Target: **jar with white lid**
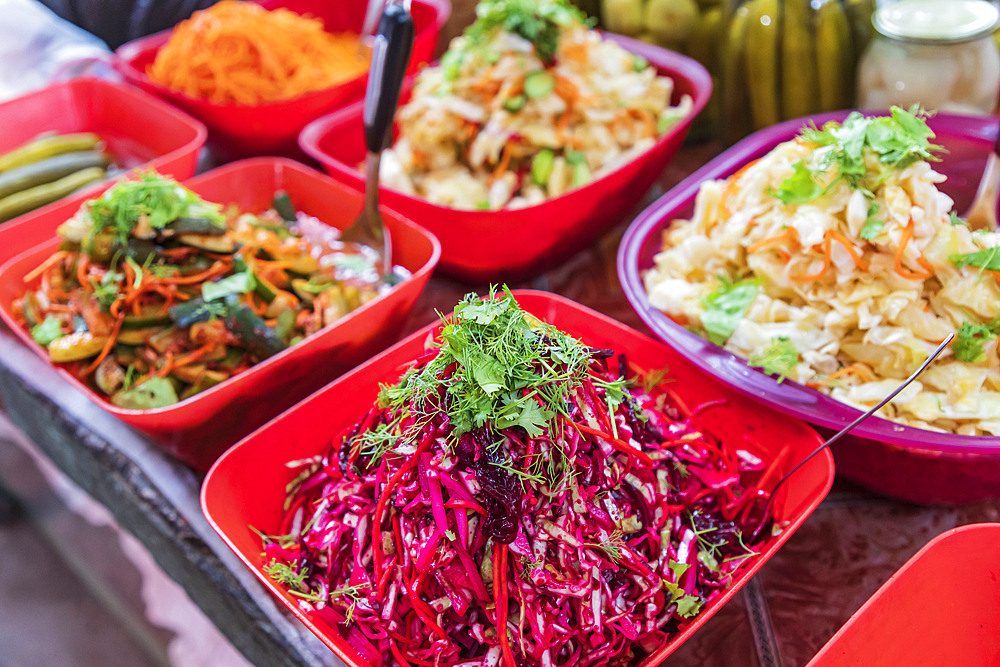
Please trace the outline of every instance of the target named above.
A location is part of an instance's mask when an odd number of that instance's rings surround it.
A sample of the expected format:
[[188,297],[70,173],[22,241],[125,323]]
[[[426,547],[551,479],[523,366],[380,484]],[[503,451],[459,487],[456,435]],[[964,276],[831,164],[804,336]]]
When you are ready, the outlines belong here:
[[996,109],[1000,90],[1000,53],[991,33],[1000,25],[1000,11],[994,3],[986,0],[901,0],[881,5],[871,19],[878,34],[863,55],[858,72],[858,106],[867,109],[885,109],[892,105],[908,108],[917,102],[929,110],[954,113],[989,115]]

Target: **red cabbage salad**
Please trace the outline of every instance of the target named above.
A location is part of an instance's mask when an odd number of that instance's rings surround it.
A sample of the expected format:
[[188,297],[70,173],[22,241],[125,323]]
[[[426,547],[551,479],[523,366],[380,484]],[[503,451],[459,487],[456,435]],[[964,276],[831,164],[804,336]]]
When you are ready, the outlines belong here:
[[482,665],[492,667],[627,665],[658,648],[731,584],[739,568],[758,553],[744,538],[757,524],[765,485],[773,478],[778,458],[769,467],[749,451],[731,448],[697,427],[699,413],[723,401],[688,408],[676,394],[664,372],[644,372],[611,350],[593,349],[525,313],[508,291],[482,299],[469,294],[445,321],[433,347],[413,363],[396,384],[382,386],[376,405],[318,456],[288,464],[301,471],[290,484],[279,536],[263,536],[265,572],[337,630],[369,665],[424,666]]

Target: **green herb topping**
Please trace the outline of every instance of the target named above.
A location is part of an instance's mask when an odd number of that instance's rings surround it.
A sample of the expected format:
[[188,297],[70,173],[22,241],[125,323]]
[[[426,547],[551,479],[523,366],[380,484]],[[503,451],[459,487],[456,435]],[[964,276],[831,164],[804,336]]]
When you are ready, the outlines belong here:
[[749,279],[733,283],[725,275],[720,275],[721,287],[706,297],[703,302],[704,310],[701,315],[702,325],[709,339],[719,345],[723,345],[732,334],[757,295],[761,281],[757,279]]
[[105,230],[113,233],[118,243],[124,246],[143,215],[152,229],[163,229],[171,222],[182,217],[206,218],[221,226],[225,224],[218,205],[206,202],[189,190],[181,186],[174,179],[149,171],[141,174],[137,180],[121,181],[98,198],[90,202],[90,215],[94,223],[90,238]]
[[759,353],[751,355],[748,361],[749,366],[762,368],[768,375],[777,375],[779,384],[794,371],[799,359],[799,353],[789,337],[778,337],[773,339],[771,343],[766,349]]

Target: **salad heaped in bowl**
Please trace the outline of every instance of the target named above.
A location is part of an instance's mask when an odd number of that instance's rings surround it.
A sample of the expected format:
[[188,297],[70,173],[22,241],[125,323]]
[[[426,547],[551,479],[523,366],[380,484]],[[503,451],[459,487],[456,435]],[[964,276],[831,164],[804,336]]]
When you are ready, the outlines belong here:
[[754,501],[762,495],[782,455],[769,465],[735,443],[723,443],[698,427],[698,412],[721,402],[687,408],[661,373],[637,369],[613,350],[593,349],[526,314],[508,292],[482,299],[470,294],[445,321],[433,345],[392,384],[383,385],[376,403],[355,425],[336,435],[322,453],[288,464],[299,472],[289,485],[279,535],[262,536],[264,571],[296,597],[302,610],[316,613],[371,665],[624,666],[659,648],[729,587],[735,577],[759,552],[746,538],[762,518]]
[[650,303],[684,326],[781,379],[787,377],[861,409],[867,409],[899,385],[950,332],[958,334],[949,351],[879,413],[884,417],[909,426],[965,435],[1000,435],[1000,360],[997,353],[997,333],[1000,328],[1000,233],[970,230],[952,209],[953,201],[936,187],[946,179],[932,168],[939,152],[922,110],[893,108],[890,116],[869,117],[853,112],[843,122],[808,128],[725,180],[702,183],[691,220],[676,221],[664,233],[663,247],[644,279]]
[[477,21],[451,43],[439,66],[425,68],[416,79],[411,98],[397,113],[398,140],[383,156],[380,175],[382,184],[451,208],[493,210],[531,206],[586,184],[651,149],[661,135],[692,110],[692,100],[686,95],[677,106],[670,106],[674,83],[645,61],[592,31],[584,15],[564,0],[483,0],[477,7]]
[[63,244],[25,277],[25,293],[14,304],[15,317],[47,351],[51,361],[64,367],[119,408],[134,409],[164,408],[219,384],[327,326],[387,290],[408,273],[397,266],[392,276],[380,276],[381,259],[372,248],[339,242],[339,231],[296,210],[285,192],[276,192],[271,210],[249,213],[207,202],[172,179],[150,171],[115,185],[95,200],[89,200],[57,230]]

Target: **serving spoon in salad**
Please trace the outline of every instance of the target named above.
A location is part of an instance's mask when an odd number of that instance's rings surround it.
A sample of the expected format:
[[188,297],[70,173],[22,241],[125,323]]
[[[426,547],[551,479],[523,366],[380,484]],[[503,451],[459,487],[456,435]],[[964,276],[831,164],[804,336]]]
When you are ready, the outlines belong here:
[[998,133],[997,139],[989,156],[973,203],[966,214],[965,219],[972,230],[982,229],[988,231],[996,231],[998,226],[997,215],[997,208],[998,190],[1000,190],[1000,131]]
[[392,246],[390,234],[385,228],[378,206],[380,157],[383,149],[387,147],[391,139],[391,129],[414,39],[414,23],[409,10],[409,0],[392,0],[386,7],[379,22],[378,31],[372,44],[371,62],[366,91],[363,115],[367,153],[366,162],[367,176],[364,208],[356,220],[342,233],[341,240],[369,246],[379,252],[383,261],[383,276],[392,276]]
[[955,334],[951,333],[920,366],[915,372],[880,402],[824,442],[786,473],[771,490],[760,521],[751,536],[751,543],[756,540],[765,524],[772,509],[772,504],[779,488],[800,468],[820,452],[833,444],[876,413],[880,409],[892,400],[910,384],[938,357],[954,338]]

